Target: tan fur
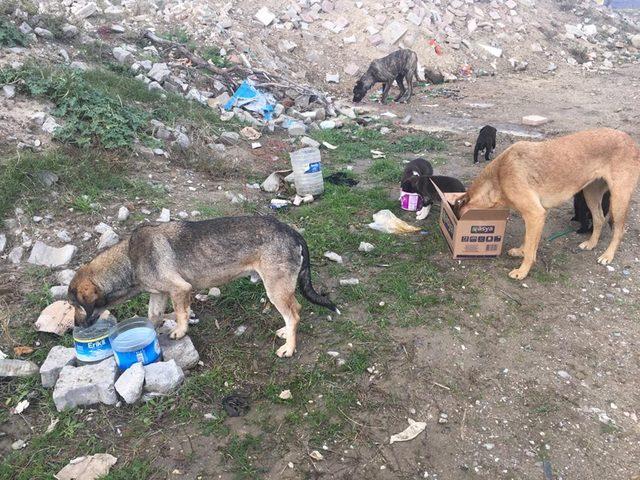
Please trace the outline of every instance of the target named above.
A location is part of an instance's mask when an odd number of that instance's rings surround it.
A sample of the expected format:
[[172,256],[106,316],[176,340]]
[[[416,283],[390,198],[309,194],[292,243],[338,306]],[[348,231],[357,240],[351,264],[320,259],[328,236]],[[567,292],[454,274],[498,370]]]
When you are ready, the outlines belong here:
[[467,191],[455,204],[461,214],[472,208],[487,208],[506,206],[520,212],[524,220],[526,231],[524,241],[520,247],[511,249],[509,255],[524,258],[520,268],[510,271],[509,276],[515,279],[525,278],[536,259],[536,253],[548,210],[570,200],[574,194],[584,189],[585,198],[593,217],[593,232],[589,240],[580,244],[581,249],[591,250],[597,245],[605,219],[601,208],[602,196],[608,189],[611,193],[611,213],[614,224],[612,238],[607,250],[597,259],[600,264],[607,264],[612,261],[623,235],[624,225],[631,196],[640,176],[640,150],[627,133],[611,129],[604,128],[584,131],[542,142],[517,142],[486,166]]

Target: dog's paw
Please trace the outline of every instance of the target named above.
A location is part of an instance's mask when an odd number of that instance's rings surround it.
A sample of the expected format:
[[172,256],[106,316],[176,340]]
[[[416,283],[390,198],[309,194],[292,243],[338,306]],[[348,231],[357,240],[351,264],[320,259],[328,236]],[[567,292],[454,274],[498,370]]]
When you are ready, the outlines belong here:
[[508,255],[514,257],[522,257],[524,256],[523,249],[521,248],[513,248],[508,251]]
[[286,331],[286,327],[282,327],[275,332],[276,336],[282,339],[286,339],[287,336]]
[[178,326],[172,330],[169,335],[171,339],[177,340],[180,339],[186,335],[187,329],[186,327],[180,327]]
[[610,255],[605,252],[605,253],[600,256],[597,261],[598,263],[602,265],[606,265],[610,264],[613,260],[613,255]]
[[596,245],[596,242],[586,241],[579,244],[579,248],[583,250],[587,250],[589,251],[593,249]]
[[295,345],[290,345],[286,343],[278,349],[276,353],[278,357],[282,358],[285,357],[291,357],[295,351]]
[[512,270],[509,274],[509,277],[513,279],[520,280],[525,279],[528,274],[528,270],[523,269],[521,268],[520,268]]

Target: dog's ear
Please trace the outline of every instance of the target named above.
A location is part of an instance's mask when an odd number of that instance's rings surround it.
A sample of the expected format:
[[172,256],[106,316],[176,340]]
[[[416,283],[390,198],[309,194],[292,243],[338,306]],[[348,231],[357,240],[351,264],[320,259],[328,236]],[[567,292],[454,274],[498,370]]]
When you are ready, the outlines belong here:
[[469,203],[470,198],[468,193],[465,193],[465,194],[461,196],[457,199],[456,200],[453,207],[454,212],[456,216],[460,217],[460,212],[463,207]]

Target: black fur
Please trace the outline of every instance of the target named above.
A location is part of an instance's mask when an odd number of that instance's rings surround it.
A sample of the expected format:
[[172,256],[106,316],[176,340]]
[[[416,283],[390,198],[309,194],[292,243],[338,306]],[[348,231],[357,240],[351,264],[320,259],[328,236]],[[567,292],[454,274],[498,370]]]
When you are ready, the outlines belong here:
[[413,176],[429,176],[433,175],[433,167],[428,161],[423,158],[416,158],[408,163],[405,167],[402,175],[401,184]]
[[475,145],[474,152],[474,164],[478,162],[478,155],[480,151],[484,150],[485,160],[488,161],[490,160],[490,153],[495,149],[496,145],[496,137],[497,129],[489,125],[485,125],[480,131]]
[[413,176],[404,181],[401,185],[402,191],[409,193],[417,193],[421,195],[423,199],[423,205],[426,206],[439,201],[439,196],[431,181],[433,181],[443,193],[448,193],[465,192],[466,188],[458,179],[446,176]]
[[[574,217],[570,220],[580,222],[580,227],[576,232],[580,234],[592,233],[593,229],[593,224],[592,215],[588,207],[582,190],[574,195],[573,201],[574,205]],[[607,191],[603,196],[602,203],[602,209],[605,216],[608,215],[610,203],[610,192]]]

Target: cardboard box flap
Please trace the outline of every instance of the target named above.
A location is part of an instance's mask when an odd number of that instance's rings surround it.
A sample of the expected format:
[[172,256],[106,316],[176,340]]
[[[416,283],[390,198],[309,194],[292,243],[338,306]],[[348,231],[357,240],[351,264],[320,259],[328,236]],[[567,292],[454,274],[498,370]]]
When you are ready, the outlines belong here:
[[496,208],[492,209],[473,209],[466,212],[459,220],[484,220],[495,221],[506,220],[509,214],[509,210],[502,208]]
[[443,193],[434,182],[430,178],[430,180],[437,192],[441,200],[441,208],[444,208],[449,215],[452,219],[457,220],[457,217],[453,211],[452,206],[454,201],[461,195],[465,192],[447,193]]

